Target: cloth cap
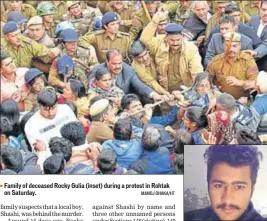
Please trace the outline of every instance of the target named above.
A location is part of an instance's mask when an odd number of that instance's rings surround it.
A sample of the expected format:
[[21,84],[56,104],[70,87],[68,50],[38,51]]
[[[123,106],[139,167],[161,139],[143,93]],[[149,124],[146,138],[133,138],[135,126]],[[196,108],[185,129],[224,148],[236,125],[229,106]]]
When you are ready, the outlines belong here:
[[18,25],[26,22],[27,20],[27,19],[21,12],[17,11],[12,11],[8,13],[7,18],[7,22],[12,21],[16,22]]
[[181,34],[182,30],[183,30],[183,26],[179,24],[173,23],[169,24],[164,28],[166,29],[164,29],[166,33],[171,35],[172,34]]
[[107,99],[101,99],[97,101],[92,104],[90,108],[89,112],[91,116],[95,116],[103,112],[109,105],[109,100]]
[[6,23],[3,27],[3,33],[4,35],[9,33],[14,32],[18,30],[19,30],[18,27],[17,23],[13,21],[10,21]]
[[111,22],[118,21],[119,19],[116,13],[112,12],[108,12],[104,14],[102,18],[102,24],[105,25],[106,25]]
[[30,19],[27,24],[27,28],[32,25],[39,25],[43,24],[43,20],[42,17],[38,16],[35,16],[31,18]]
[[59,58],[57,62],[58,74],[65,74],[66,70],[67,66],[68,68],[68,70],[73,69],[74,65],[73,60],[71,57],[67,56],[63,56]]
[[40,71],[40,70],[36,68],[32,68],[30,69],[26,72],[26,73],[24,77],[26,83],[28,83],[34,79],[36,77],[44,73]]
[[241,35],[239,33],[233,32],[228,32],[224,34],[224,37],[225,41],[240,42],[241,38]]
[[267,94],[267,72],[263,71],[262,71],[260,72],[259,73],[257,79],[257,85],[260,89],[261,93],[265,94],[266,92]]

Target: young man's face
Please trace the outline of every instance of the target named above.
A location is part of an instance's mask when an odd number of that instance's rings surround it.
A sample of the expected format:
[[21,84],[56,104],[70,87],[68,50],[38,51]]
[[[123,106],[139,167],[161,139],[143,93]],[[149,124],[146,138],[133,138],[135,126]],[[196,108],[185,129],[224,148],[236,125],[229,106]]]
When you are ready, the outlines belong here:
[[254,187],[251,181],[251,170],[250,166],[233,167],[223,162],[215,164],[211,171],[211,175],[209,183],[209,195],[212,209],[221,220],[236,220],[244,213],[248,206],[253,192]]
[[40,115],[44,117],[45,118],[50,119],[54,119],[57,113],[57,104],[56,104],[52,107],[45,107],[41,105],[39,105]]
[[11,11],[20,11],[21,9],[21,8],[23,1],[10,1],[10,7]]
[[21,31],[19,30],[12,32],[5,35],[6,40],[12,45],[16,46],[20,46],[21,42]]
[[[136,100],[132,101],[127,112],[130,114],[143,110],[143,107],[140,101],[139,100]],[[145,112],[141,112],[135,115],[135,117],[139,119],[141,119],[143,117],[144,113]]]
[[16,70],[17,69],[15,64],[14,63],[12,58],[10,57],[7,58],[3,60],[2,61],[1,67],[0,69],[0,73],[6,75],[12,75]]
[[30,25],[28,28],[29,37],[32,39],[36,41],[40,40],[43,36],[45,32],[45,29],[43,25],[41,24],[37,24],[39,25]]
[[115,22],[111,22],[106,25],[105,24],[106,31],[110,34],[117,34],[119,30],[120,25],[119,21],[113,21]]
[[267,23],[267,2],[264,2],[264,4],[263,2],[260,10],[260,14],[261,18],[264,23]]

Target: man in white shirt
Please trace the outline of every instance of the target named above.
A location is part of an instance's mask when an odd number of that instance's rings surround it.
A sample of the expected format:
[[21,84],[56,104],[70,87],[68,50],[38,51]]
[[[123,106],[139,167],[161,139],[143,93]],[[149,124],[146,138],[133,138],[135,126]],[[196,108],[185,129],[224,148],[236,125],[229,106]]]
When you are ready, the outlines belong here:
[[43,162],[44,160],[51,155],[50,149],[48,144],[50,139],[51,138],[56,136],[61,137],[60,129],[64,125],[70,122],[74,121],[78,121],[74,113],[68,105],[60,104],[57,103],[58,99],[56,93],[51,89],[46,89],[38,94],[37,100],[39,109],[28,121],[25,126],[25,133],[30,144],[35,152],[36,151],[39,158],[38,163],[42,170]]

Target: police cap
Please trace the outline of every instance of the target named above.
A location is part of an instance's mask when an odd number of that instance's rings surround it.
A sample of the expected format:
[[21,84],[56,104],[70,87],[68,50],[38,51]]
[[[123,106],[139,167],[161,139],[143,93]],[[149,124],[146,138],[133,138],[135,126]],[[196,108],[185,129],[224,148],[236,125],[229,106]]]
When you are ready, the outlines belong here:
[[223,36],[226,42],[227,41],[236,42],[240,42],[241,38],[241,35],[239,33],[233,32],[228,32],[223,35]]
[[31,18],[30,19],[27,24],[27,28],[32,25],[39,25],[43,24],[43,20],[42,17],[38,16],[35,16]]
[[63,39],[64,42],[77,42],[78,40],[78,34],[75,30],[71,29],[64,29],[66,30],[62,30],[61,34],[60,34]]
[[44,73],[40,71],[40,70],[36,68],[32,68],[30,69],[26,72],[26,73],[24,77],[26,83],[28,83],[38,76],[42,75]]
[[67,56],[63,56],[59,58],[57,62],[58,74],[65,74],[66,70],[67,67],[69,69],[67,70],[73,69],[74,65],[73,60],[71,57]]
[[14,32],[18,30],[19,30],[18,27],[17,23],[13,21],[10,21],[6,23],[3,27],[3,34],[5,35],[9,33]]
[[166,33],[170,35],[175,34],[181,34],[182,30],[183,30],[183,26],[179,24],[173,23],[166,25],[166,27],[164,29]]
[[109,105],[109,100],[107,99],[101,99],[97,101],[92,104],[90,108],[89,112],[92,117],[102,113],[105,109],[106,111],[106,107],[107,109]]
[[12,21],[16,22],[18,25],[21,24],[25,23],[27,20],[27,19],[21,12],[17,11],[12,11],[8,13],[7,18],[7,22]]
[[112,12],[108,12],[104,14],[102,20],[102,24],[105,25],[106,25],[111,22],[118,21],[119,19],[116,13]]

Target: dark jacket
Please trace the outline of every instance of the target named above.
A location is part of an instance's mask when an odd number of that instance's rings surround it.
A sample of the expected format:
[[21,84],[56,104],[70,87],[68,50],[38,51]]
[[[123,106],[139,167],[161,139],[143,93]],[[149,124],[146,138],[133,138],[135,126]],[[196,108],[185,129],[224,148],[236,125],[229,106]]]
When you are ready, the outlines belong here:
[[[218,216],[214,213],[211,207],[187,212],[184,214],[184,221],[213,221],[220,220]],[[265,220],[254,208],[252,203],[251,201],[246,211],[242,214],[240,218],[238,218],[238,221],[252,221]]]
[[[256,33],[257,33],[260,23],[261,19],[261,16],[259,15],[255,15],[257,16],[253,16],[249,22],[246,24],[253,28]],[[265,40],[267,40],[267,26],[265,26],[261,34],[260,39],[264,41]]]
[[[150,93],[154,91],[153,90],[142,82],[141,82],[136,73],[134,69],[125,63],[123,63],[122,72],[118,74],[116,81],[116,86],[117,86],[124,91],[125,94],[134,93],[138,93],[139,95],[149,97]],[[92,72],[89,77],[89,82],[95,76],[96,70],[98,70],[100,68],[107,68],[106,62],[98,65],[93,68]]]

